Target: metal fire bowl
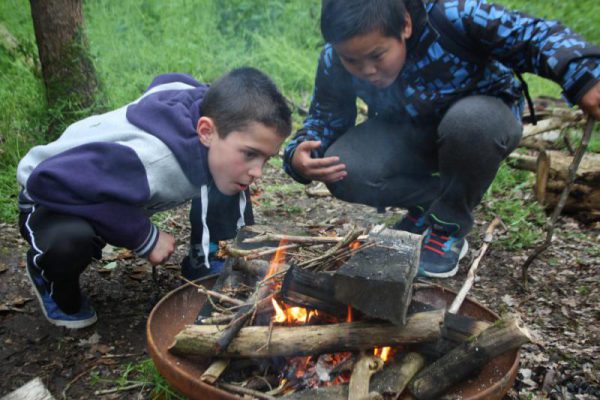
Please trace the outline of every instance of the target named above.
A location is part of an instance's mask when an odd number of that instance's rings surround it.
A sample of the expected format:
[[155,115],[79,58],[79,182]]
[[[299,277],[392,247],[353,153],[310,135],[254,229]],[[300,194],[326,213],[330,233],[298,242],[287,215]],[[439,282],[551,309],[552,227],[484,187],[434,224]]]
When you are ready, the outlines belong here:
[[[168,349],[173,342],[174,336],[182,330],[185,325],[192,324],[207,298],[189,283],[169,292],[152,310],[147,323],[147,343],[150,354],[159,372],[166,380],[183,394],[191,399],[210,399],[239,400],[239,397],[202,382],[200,377],[211,361],[206,359],[191,360],[171,354]],[[495,358],[483,368],[478,375],[454,387],[450,392],[463,400],[500,400],[514,384],[519,364],[519,352],[515,350]],[[440,308],[448,307],[457,293],[441,287],[417,289],[413,298]],[[466,299],[461,307],[460,314],[492,322],[499,318],[494,312],[472,300]],[[202,280],[203,285],[211,287],[216,280],[216,275]]]

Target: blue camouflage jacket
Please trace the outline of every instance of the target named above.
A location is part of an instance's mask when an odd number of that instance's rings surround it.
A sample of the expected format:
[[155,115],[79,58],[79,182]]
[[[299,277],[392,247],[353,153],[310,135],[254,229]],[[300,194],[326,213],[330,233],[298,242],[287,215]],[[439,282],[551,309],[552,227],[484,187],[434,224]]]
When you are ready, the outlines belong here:
[[468,95],[483,94],[501,98],[509,105],[519,120],[523,109],[523,97],[521,84],[515,77],[513,71],[534,73],[557,82],[564,89],[563,96],[573,105],[600,79],[600,51],[557,21],[544,20],[508,10],[501,6],[487,3],[483,0],[441,0],[445,16],[455,29],[478,45],[477,51],[487,53],[487,62],[476,63],[445,49],[438,33],[432,26],[428,16],[435,3],[418,0],[405,0],[413,22],[413,34],[407,42],[407,57],[405,65],[394,83],[385,89],[378,88],[349,74],[344,68],[332,45],[326,44],[319,59],[312,102],[303,126],[286,147],[284,155],[284,167],[287,173],[299,182],[306,183],[310,182],[291,169],[291,159],[298,144],[308,140],[321,140],[321,147],[313,153],[313,157],[322,157],[329,146],[341,135],[355,124],[357,114],[356,97],[360,98],[369,106],[369,114],[390,120],[410,119],[417,123],[438,123],[445,112],[455,101]]

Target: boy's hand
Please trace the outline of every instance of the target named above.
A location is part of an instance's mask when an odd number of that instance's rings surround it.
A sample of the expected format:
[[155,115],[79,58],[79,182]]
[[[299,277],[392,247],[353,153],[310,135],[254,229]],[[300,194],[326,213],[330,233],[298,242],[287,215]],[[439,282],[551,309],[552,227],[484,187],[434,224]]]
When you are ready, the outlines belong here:
[[597,82],[591,89],[587,91],[580,101],[579,106],[584,112],[592,117],[597,120],[600,120],[600,82]]
[[171,235],[165,232],[159,231],[159,235],[158,240],[154,248],[150,253],[148,257],[149,262],[153,265],[157,265],[162,263],[166,261],[171,255],[175,249],[175,238]]
[[340,164],[339,157],[335,156],[322,158],[311,158],[311,151],[320,147],[321,141],[305,141],[298,145],[291,160],[291,164],[294,170],[305,178],[326,183],[332,183],[343,179],[347,174],[345,164]]

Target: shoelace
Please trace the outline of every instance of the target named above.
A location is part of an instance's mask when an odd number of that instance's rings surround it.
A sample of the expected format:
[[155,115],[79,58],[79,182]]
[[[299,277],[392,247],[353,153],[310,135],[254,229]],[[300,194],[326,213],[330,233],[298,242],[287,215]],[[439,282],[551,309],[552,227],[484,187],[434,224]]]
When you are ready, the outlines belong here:
[[410,214],[407,214],[405,218],[407,219],[417,227],[421,227],[424,225],[425,221],[425,220],[424,216],[419,217],[417,218]]
[[439,255],[444,256],[449,249],[450,251],[452,244],[457,239],[443,234],[437,233],[432,230],[427,235],[424,240],[424,249],[430,250]]

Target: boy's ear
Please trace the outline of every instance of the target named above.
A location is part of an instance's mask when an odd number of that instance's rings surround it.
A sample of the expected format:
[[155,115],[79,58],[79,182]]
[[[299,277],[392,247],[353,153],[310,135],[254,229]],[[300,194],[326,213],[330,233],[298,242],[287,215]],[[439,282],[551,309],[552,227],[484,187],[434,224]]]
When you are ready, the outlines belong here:
[[412,19],[410,15],[411,14],[406,13],[405,18],[405,25],[404,29],[402,33],[402,39],[407,40],[411,37],[412,33]]
[[199,118],[196,129],[200,141],[205,147],[210,147],[213,135],[217,135],[216,128],[214,122],[211,118],[204,116]]

